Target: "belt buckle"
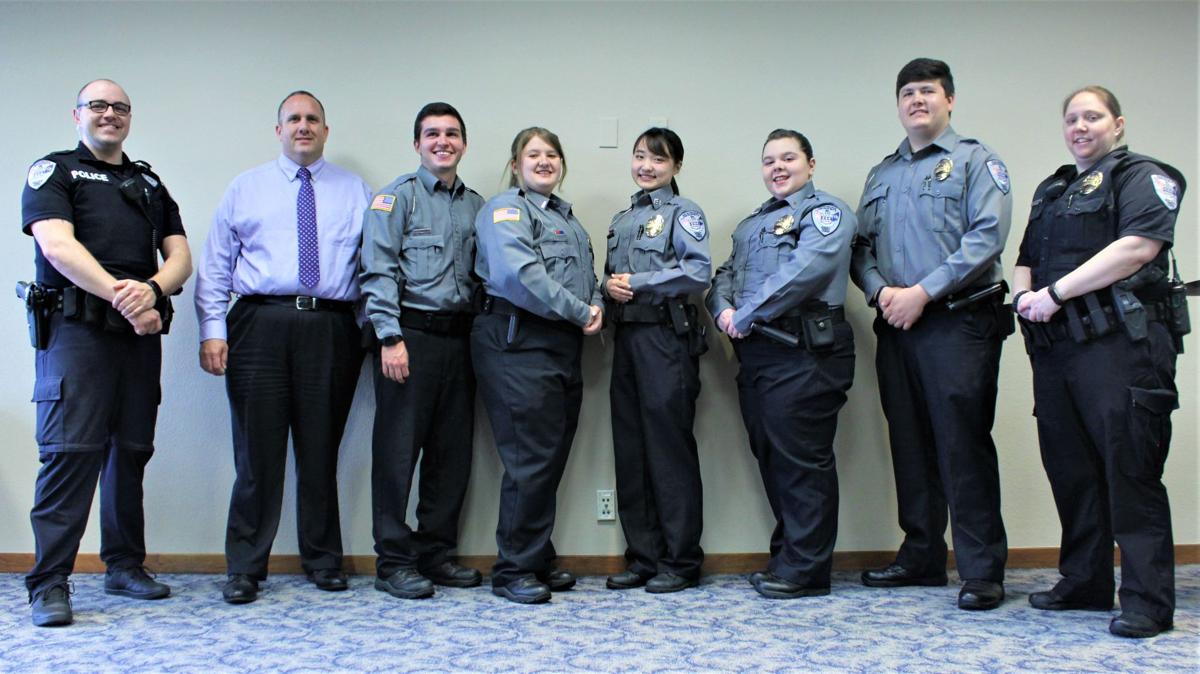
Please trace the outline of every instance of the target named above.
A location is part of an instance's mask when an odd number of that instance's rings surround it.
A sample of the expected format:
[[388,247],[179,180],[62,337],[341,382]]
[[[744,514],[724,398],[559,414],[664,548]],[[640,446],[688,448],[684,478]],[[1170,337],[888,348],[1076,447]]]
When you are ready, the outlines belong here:
[[297,296],[295,299],[295,308],[300,311],[313,311],[317,309],[318,300],[314,297],[304,296]]

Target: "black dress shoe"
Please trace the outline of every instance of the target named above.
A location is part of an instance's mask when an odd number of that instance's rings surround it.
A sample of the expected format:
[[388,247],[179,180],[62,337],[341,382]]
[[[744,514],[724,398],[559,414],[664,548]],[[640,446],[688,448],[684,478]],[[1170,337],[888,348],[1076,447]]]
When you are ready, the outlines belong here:
[[1145,615],[1124,610],[1118,617],[1112,619],[1109,626],[1109,631],[1114,635],[1127,638],[1147,638],[1156,636],[1162,632],[1173,629],[1173,623],[1169,621],[1164,625]]
[[142,566],[110,569],[105,573],[104,590],[106,594],[148,600],[162,599],[170,595],[171,590],[169,586],[155,580],[153,576]]
[[1003,600],[1005,595],[1002,583],[998,582],[979,580],[966,580],[960,592],[958,598],[958,608],[966,610],[991,610],[997,608]]
[[419,573],[415,568],[401,568],[386,578],[376,578],[374,585],[375,589],[382,591],[399,598],[410,599],[421,599],[431,597],[436,593],[433,582]]
[[437,585],[460,588],[467,588],[479,586],[482,581],[482,574],[477,570],[463,566],[453,561],[447,560],[435,566],[420,569],[421,574]]
[[537,580],[548,587],[552,592],[558,592],[568,590],[574,587],[576,583],[576,577],[569,571],[562,569],[552,569],[551,571],[536,574]]
[[258,597],[259,589],[258,582],[245,574],[230,574],[227,581],[222,589],[222,596],[224,601],[231,604],[244,604],[254,602]]
[[694,578],[690,578],[672,573],[666,572],[658,574],[646,582],[645,591],[656,594],[677,592],[689,588],[694,587],[698,584],[698,580]]
[[768,571],[755,586],[756,591],[765,597],[775,599],[792,599],[805,597],[829,595],[830,591],[829,586],[819,587],[811,587],[798,584],[779,577]]
[[749,584],[756,587],[761,581],[768,577],[769,574],[768,571],[762,570],[764,571],[756,571],[749,575],[748,580]]
[[912,586],[946,586],[948,581],[946,573],[937,574],[930,576],[920,576],[909,571],[899,564],[894,563],[882,569],[869,569],[864,571],[861,576],[862,583],[867,586],[885,588]]
[[550,587],[532,576],[524,576],[501,586],[493,586],[492,590],[493,594],[503,597],[513,602],[523,604],[538,604],[548,602],[552,595]]
[[345,591],[349,588],[347,576],[339,568],[330,568],[328,569],[317,569],[307,573],[307,578],[319,589],[325,591]]
[[1092,611],[1108,611],[1112,609],[1111,601],[1107,606],[1065,599],[1059,596],[1054,590],[1031,593],[1028,598],[1029,603],[1034,609],[1053,611],[1079,610]]
[[646,585],[649,577],[630,570],[626,570],[608,577],[606,581],[607,588],[615,590],[635,589]]
[[33,591],[30,599],[32,624],[41,627],[65,626],[73,623],[73,614],[70,599],[71,589],[65,581],[41,587]]

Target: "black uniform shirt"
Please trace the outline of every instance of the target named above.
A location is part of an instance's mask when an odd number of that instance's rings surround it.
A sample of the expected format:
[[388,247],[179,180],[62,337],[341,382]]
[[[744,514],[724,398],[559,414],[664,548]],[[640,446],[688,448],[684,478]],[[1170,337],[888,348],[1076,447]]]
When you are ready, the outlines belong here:
[[[117,278],[149,279],[157,270],[157,250],[166,236],[185,234],[177,205],[148,165],[133,162],[123,153],[120,166],[98,160],[84,144],[80,143],[74,150],[51,153],[30,168],[22,198],[22,229],[27,234],[32,234],[30,227],[33,223],[48,219],[63,219],[73,224],[75,237],[105,270]],[[49,264],[35,242],[35,262],[38,282],[55,287],[65,287],[73,284]],[[124,191],[130,193],[132,198],[123,195],[121,185],[130,180]]]
[[1172,244],[1179,203],[1184,189],[1181,175],[1172,167],[1120,148],[1110,153],[1081,175],[1073,165],[1065,165],[1039,185],[1032,201],[1029,223],[1020,246],[1017,266],[1031,267],[1035,288],[1049,285],[1076,268],[1115,240],[1125,236],[1135,235],[1164,242],[1163,250],[1153,264],[1166,268],[1166,251]]

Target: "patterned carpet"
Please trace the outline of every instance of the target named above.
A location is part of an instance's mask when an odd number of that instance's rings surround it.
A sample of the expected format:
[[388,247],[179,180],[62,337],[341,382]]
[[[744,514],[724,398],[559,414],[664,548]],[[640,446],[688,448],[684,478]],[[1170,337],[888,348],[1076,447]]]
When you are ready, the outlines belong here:
[[786,601],[761,599],[740,576],[708,576],[699,588],[672,595],[606,591],[601,577],[583,578],[575,590],[556,594],[548,606],[518,606],[491,595],[486,588],[462,590],[440,588],[432,600],[403,601],[373,590],[371,577],[353,577],[350,592],[324,594],[297,576],[273,576],[258,603],[238,607],[225,604],[219,598],[220,577],[209,575],[163,575],[175,592],[168,600],[143,602],[104,595],[101,575],[75,576],[76,623],[68,628],[32,628],[20,575],[0,574],[5,589],[0,607],[0,672],[43,672],[387,672],[1200,672],[1200,565],[1177,569],[1178,603],[1174,630],[1152,640],[1123,640],[1107,634],[1108,613],[1041,612],[1027,606],[1027,593],[1049,587],[1058,575],[1051,569],[1011,569],[1007,580],[1008,600],[995,612],[972,613],[955,609],[957,587],[880,590],[862,587],[853,573],[835,573],[832,596]]

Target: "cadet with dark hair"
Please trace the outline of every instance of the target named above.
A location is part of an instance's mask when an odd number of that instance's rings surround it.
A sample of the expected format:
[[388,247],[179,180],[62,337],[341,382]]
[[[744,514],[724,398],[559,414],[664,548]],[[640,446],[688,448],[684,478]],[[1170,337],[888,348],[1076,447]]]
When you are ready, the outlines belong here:
[[608,321],[615,326],[613,371],[610,392],[618,508],[626,542],[627,570],[606,579],[610,589],[628,589],[643,586],[651,593],[675,592],[697,584],[703,556],[699,543],[702,531],[702,489],[696,441],[693,432],[696,400],[700,390],[699,357],[706,349],[703,327],[687,295],[707,289],[712,271],[706,219],[698,204],[680,196],[675,178],[682,166],[684,148],[678,135],[667,128],[650,128],[634,142],[631,173],[640,190],[631,197],[631,207],[616,214],[609,229],[604,284]]
[[949,124],[955,101],[953,77],[944,61],[915,59],[900,71],[896,84],[898,115],[908,137],[868,175],[858,211],[860,230],[855,246],[852,276],[878,314],[874,324],[878,340],[876,360],[882,406],[888,423],[900,521],[905,537],[893,565],[863,572],[862,583],[874,587],[946,585],[947,548],[944,539],[948,508],[958,572],[964,582],[957,604],[964,609],[993,609],[1002,602],[1007,545],[1001,514],[997,454],[992,438],[1001,343],[1013,329],[1013,319],[1003,304],[1004,287],[1000,259],[1009,231],[1011,213],[1010,181],[1004,162],[980,141],[958,135]]
[[170,589],[146,572],[142,479],[152,453],[160,392],[161,348],[159,335],[167,331],[171,317],[168,296],[178,290],[191,272],[191,257],[177,205],[148,163],[131,161],[121,150],[132,123],[132,108],[126,92],[115,82],[100,78],[80,89],[73,114],[80,141],[76,149],[52,153],[30,166],[22,199],[22,229],[35,239],[36,283],[25,289],[36,350],[34,400],[37,404],[37,440],[41,460],[31,517],[36,547],[34,567],[25,578],[35,626],[66,625],[73,621],[68,584],[99,478],[101,505],[101,560],[106,564],[105,593],[141,599],[158,599],[170,595]]
[[[470,588],[481,583],[481,573],[457,564],[450,554],[457,545],[458,523],[468,483],[473,443],[475,383],[469,346],[473,297],[478,285],[474,276],[475,216],[485,201],[458,178],[457,168],[467,149],[466,128],[459,113],[447,103],[430,103],[419,110],[414,127],[413,147],[421,163],[416,172],[400,176],[375,195],[364,215],[360,278],[367,317],[380,344],[375,373],[376,408],[372,445],[372,500],[377,573],[376,588],[402,598],[423,598],[434,594],[434,584]],[[417,532],[406,523],[409,494],[419,454],[421,466]]]
[[740,365],[737,381],[743,419],[776,524],[770,540],[770,560],[766,570],[752,575],[749,581],[761,595],[784,600],[830,593],[833,550],[837,534],[838,486],[833,446],[838,416],[854,379],[854,334],[843,313],[856,217],[842,200],[816,189],[811,180],[816,164],[810,141],[797,131],[778,129],[770,133],[762,149],[762,179],[772,196],[734,229],[731,257],[718,269],[706,303],[719,328],[732,339]]
[[496,448],[504,466],[497,529],[498,557],[491,576],[493,593],[519,603],[542,603],[551,599],[551,592],[573,588],[575,576],[554,566],[556,554],[551,538],[555,518],[556,494],[577,427],[582,398],[581,337],[598,333],[602,324],[601,296],[595,274],[590,239],[567,203],[554,193],[566,174],[566,163],[558,136],[545,129],[533,126],[516,134],[507,166],[510,189],[491,198],[475,219],[478,248],[475,268],[486,293],[481,314],[475,320],[471,335],[472,357],[479,379],[480,393],[491,422]]
[[[230,184],[214,216],[194,295],[201,336],[200,365],[208,373],[226,378],[231,415],[236,478],[232,490],[226,536],[228,579],[222,591],[225,602],[240,604],[254,601],[268,572],[268,559],[280,520],[289,430],[292,436],[297,478],[297,521],[301,566],[319,590],[346,590],[337,493],[337,455],[361,367],[361,335],[354,315],[360,289],[357,276],[362,214],[371,191],[360,177],[326,161],[322,156],[328,132],[323,104],[307,91],[296,91],[283,98],[274,130],[283,150],[279,158],[243,173]],[[231,293],[239,297],[230,309]]]
[[1174,369],[1187,323],[1187,306],[1181,288],[1173,289],[1168,256],[1185,183],[1177,169],[1152,158],[1131,153],[1121,143],[1126,123],[1115,96],[1104,87],[1088,86],[1069,95],[1063,105],[1063,134],[1075,162],[1061,167],[1036,189],[1014,273],[1014,309],[1021,319],[1034,372],[1034,400],[1042,457],[1063,527],[1059,569],[1063,577],[1051,590],[1031,593],[1029,604],[1043,610],[1110,610],[1113,604],[1114,576],[1112,549],[1114,538],[1121,552],[1120,615],[1110,621],[1109,632],[1122,637],[1150,637],[1172,628],[1175,604],[1173,540],[1167,492],[1161,480],[1171,435],[1170,413],[1179,406]]

